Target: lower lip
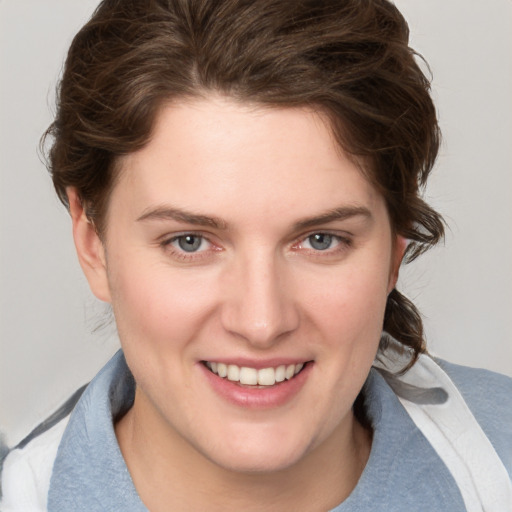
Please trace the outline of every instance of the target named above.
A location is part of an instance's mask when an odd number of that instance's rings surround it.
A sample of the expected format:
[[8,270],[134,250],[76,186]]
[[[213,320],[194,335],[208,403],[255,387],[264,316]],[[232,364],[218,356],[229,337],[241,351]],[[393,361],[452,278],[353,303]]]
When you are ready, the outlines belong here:
[[224,399],[233,404],[240,407],[259,409],[264,409],[278,407],[283,405],[290,401],[299,393],[306,381],[312,369],[313,363],[309,361],[300,372],[291,379],[284,381],[273,386],[265,387],[249,387],[241,386],[239,383],[230,381],[226,378],[222,378],[212,372],[202,363],[198,363],[213,390]]

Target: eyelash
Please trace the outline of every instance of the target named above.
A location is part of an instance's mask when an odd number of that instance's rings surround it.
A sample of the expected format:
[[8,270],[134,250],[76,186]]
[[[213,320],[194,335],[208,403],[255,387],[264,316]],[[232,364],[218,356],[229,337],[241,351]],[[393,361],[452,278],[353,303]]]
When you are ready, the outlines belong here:
[[323,250],[313,248],[301,248],[309,252],[312,256],[324,257],[328,255],[336,255],[346,250],[352,246],[352,238],[346,235],[342,236],[339,234],[327,231],[316,231],[301,237],[292,247],[296,247],[300,248],[301,245],[308,241],[311,246],[311,241],[312,237],[320,235],[330,237],[332,240],[337,242],[334,247],[329,247]]
[[204,241],[212,247],[217,247],[217,251],[221,249],[211,242],[208,237],[201,233],[193,232],[185,232],[172,236],[171,238],[163,240],[159,245],[165,250],[170,252],[172,256],[179,260],[186,261],[198,261],[209,256],[208,250],[194,251],[188,252],[182,249],[177,248],[172,244],[188,237],[192,237],[201,239],[201,245]]
[[[210,256],[210,250],[215,252],[223,250],[211,241],[207,236],[201,233],[193,232],[185,232],[173,236],[162,241],[159,245],[165,250],[170,252],[173,257],[182,261],[199,261]],[[345,251],[353,245],[352,237],[346,235],[342,236],[339,234],[327,231],[316,231],[303,235],[291,245],[292,249],[296,249],[306,251],[310,255],[314,257],[327,257],[336,255]],[[206,242],[210,246],[207,250],[192,251],[188,252],[172,245],[187,237],[201,238],[201,243]],[[333,247],[329,247],[323,250],[319,249],[301,247],[301,245],[316,235],[321,235],[330,237],[338,243]]]

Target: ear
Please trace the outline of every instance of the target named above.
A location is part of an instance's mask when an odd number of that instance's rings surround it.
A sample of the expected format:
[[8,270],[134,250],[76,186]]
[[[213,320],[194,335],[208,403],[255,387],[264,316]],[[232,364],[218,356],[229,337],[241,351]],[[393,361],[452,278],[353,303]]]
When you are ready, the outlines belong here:
[[68,187],[66,191],[68,196],[69,206],[72,222],[74,241],[80,265],[88,281],[91,290],[96,297],[101,300],[107,302],[111,301],[110,291],[108,279],[104,246],[99,237],[93,224],[87,217],[77,191],[74,187]]
[[393,250],[390,273],[388,288],[388,294],[395,288],[399,275],[399,271],[404,255],[408,245],[408,240],[402,236],[396,235],[393,245]]

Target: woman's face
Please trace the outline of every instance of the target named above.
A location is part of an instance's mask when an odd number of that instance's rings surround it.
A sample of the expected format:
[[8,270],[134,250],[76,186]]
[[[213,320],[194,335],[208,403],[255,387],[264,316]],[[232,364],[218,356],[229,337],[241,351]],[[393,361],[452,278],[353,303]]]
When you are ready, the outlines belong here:
[[393,236],[384,201],[353,163],[336,146],[324,118],[306,109],[261,108],[214,97],[167,106],[161,110],[153,136],[145,148],[122,159],[120,177],[111,195],[104,246],[97,244],[99,265],[86,271],[96,296],[112,303],[122,346],[138,386],[133,412],[141,425],[147,424],[185,450],[189,449],[223,467],[240,471],[270,471],[289,467],[353,426],[351,407],[366,378],[378,347],[387,295],[394,285],[403,247]]

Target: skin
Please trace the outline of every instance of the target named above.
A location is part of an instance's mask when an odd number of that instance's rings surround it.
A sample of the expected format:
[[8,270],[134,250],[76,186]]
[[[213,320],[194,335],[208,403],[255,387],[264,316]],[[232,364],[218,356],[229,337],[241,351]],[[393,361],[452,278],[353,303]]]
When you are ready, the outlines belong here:
[[[387,295],[395,285],[406,242],[393,234],[384,201],[354,163],[336,146],[325,118],[311,110],[264,108],[214,96],[165,106],[159,114],[151,141],[141,150],[120,160],[121,174],[112,192],[107,215],[107,229],[102,242],[85,216],[75,189],[68,189],[77,253],[94,295],[112,305],[123,349],[138,386],[133,407],[116,426],[118,441],[139,495],[150,510],[327,510],[344,500],[355,487],[369,456],[372,435],[355,420],[351,407],[367,376],[378,347]],[[201,361],[217,361],[233,357],[257,360],[292,358],[311,362],[303,387],[283,405],[258,409],[232,404],[211,388]],[[180,245],[185,234],[193,234],[200,243],[197,252],[185,252]],[[314,244],[313,234],[330,234],[330,242],[325,250]],[[346,215],[328,219],[325,214],[342,209]]]

